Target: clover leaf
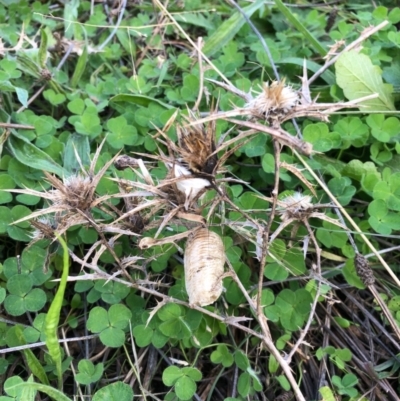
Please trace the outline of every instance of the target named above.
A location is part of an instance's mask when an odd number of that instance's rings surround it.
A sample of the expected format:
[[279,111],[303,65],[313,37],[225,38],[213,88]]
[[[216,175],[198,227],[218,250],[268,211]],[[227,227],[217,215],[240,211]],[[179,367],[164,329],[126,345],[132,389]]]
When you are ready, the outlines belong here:
[[201,372],[198,369],[189,367],[181,368],[174,366],[170,366],[164,370],[162,377],[163,383],[168,386],[174,386],[176,394],[182,401],[189,400],[196,393],[197,386],[195,382],[201,380],[202,376]]
[[104,345],[111,347],[118,347],[124,344],[125,338],[125,332],[123,331],[128,325],[131,318],[131,312],[127,307],[121,304],[115,304],[117,305],[112,305],[108,311],[101,307],[94,307],[90,312],[87,327],[91,332],[100,333],[100,339]]
[[133,125],[128,125],[127,121],[124,116],[120,116],[115,118],[110,119],[107,123],[107,127],[110,132],[107,136],[107,141],[112,147],[116,149],[120,149],[124,147],[124,145],[135,145],[138,137],[137,130]]
[[45,304],[47,299],[45,292],[41,289],[37,288],[33,289],[33,282],[30,275],[22,274],[16,274],[8,279],[7,284],[7,289],[9,293],[5,300],[4,305],[7,312],[14,316],[19,316],[25,313],[26,311],[35,312],[39,311]]
[[75,377],[78,383],[86,385],[93,383],[99,380],[103,373],[104,369],[104,365],[101,363],[95,365],[89,360],[84,359],[79,361],[78,366],[78,372]]

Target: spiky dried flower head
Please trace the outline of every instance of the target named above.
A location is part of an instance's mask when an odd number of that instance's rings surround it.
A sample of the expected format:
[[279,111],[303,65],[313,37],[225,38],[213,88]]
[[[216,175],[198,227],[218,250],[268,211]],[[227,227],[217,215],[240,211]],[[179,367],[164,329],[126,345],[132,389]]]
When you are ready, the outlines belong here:
[[368,260],[362,255],[358,253],[357,253],[355,257],[354,263],[357,274],[365,286],[369,286],[374,284],[375,280],[375,278],[372,270],[370,266],[369,265]]
[[88,176],[84,176],[79,174],[75,175],[71,175],[68,177],[63,179],[62,181],[55,177],[45,173],[49,182],[56,188],[51,190],[52,200],[54,205],[68,209],[78,209],[83,211],[88,209],[93,201],[95,190],[93,183],[92,177]]
[[253,115],[265,117],[267,119],[281,115],[285,115],[286,114],[299,103],[300,99],[299,94],[289,86],[285,85],[285,80],[280,81],[273,81],[271,84],[267,83],[263,83],[262,87],[262,91],[259,95],[248,102],[246,106]]
[[293,192],[295,193],[286,196],[281,199],[279,199],[278,204],[280,207],[279,213],[283,221],[293,219],[301,220],[308,216],[313,210],[312,197],[308,195],[304,195],[300,192]]
[[[178,151],[180,157],[183,161],[193,173],[200,173],[210,175],[212,175],[217,165],[218,159],[216,154],[214,154],[216,149],[215,142],[215,121],[211,121],[206,126],[202,124],[197,124],[184,127],[180,125],[176,126],[178,137],[179,146]],[[188,123],[192,123],[196,121],[195,115],[192,115],[187,118]]]

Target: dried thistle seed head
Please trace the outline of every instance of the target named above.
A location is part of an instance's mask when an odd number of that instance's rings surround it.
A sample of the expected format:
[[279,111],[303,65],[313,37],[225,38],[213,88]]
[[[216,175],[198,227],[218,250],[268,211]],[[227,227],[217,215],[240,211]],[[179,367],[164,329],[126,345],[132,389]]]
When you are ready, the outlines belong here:
[[263,83],[262,92],[256,97],[249,102],[246,106],[252,113],[258,116],[264,116],[268,119],[271,115],[286,114],[299,103],[300,98],[298,93],[289,86],[286,86],[284,80],[280,81],[273,81],[271,84],[267,83]]
[[[179,145],[179,150],[180,156],[184,162],[192,172],[196,173],[213,174],[218,160],[217,155],[212,153],[216,150],[215,141],[215,121],[211,121],[205,126],[202,124],[197,124],[185,127],[177,125],[177,130]],[[187,118],[188,123],[194,123],[197,119],[192,115]]]
[[224,272],[225,254],[224,246],[222,240],[219,235],[205,228],[198,228],[189,238],[187,242],[184,257],[185,281],[186,288],[189,298],[189,304],[193,305],[204,306],[212,304],[218,299],[222,292],[222,276]]
[[88,176],[84,177],[80,175],[72,175],[63,179],[63,183],[54,177],[49,181],[56,189],[52,190],[54,204],[61,206],[66,206],[67,208],[71,208],[85,210],[89,207],[93,200],[94,192],[95,189],[93,185],[92,178]]
[[294,192],[294,193],[283,198],[278,201],[278,203],[281,209],[279,212],[283,221],[291,219],[297,219],[301,220],[311,213],[312,213],[313,209],[313,204],[311,201],[312,197],[308,195],[304,195],[300,192]]
[[358,253],[355,257],[354,263],[356,271],[359,277],[365,286],[369,286],[374,284],[375,280],[375,278],[372,270],[369,265],[368,260],[362,255]]

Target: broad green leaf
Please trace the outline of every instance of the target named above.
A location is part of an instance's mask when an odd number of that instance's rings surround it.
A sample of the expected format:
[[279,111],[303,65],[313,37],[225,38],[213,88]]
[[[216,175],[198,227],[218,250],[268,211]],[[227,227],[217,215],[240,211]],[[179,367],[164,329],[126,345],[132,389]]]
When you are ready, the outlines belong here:
[[44,98],[50,102],[53,106],[56,106],[65,102],[66,98],[65,94],[57,93],[52,89],[49,89],[43,92],[43,94]]
[[73,113],[79,115],[83,114],[85,108],[85,104],[83,100],[80,98],[76,98],[67,104],[67,107],[71,113]]
[[43,170],[49,172],[57,174],[59,177],[63,177],[67,175],[67,172],[49,156],[44,152],[31,143],[23,140],[11,134],[8,140],[8,144],[13,154],[19,162],[25,165],[39,170]]
[[[245,18],[243,16],[240,12],[236,11],[228,20],[224,21],[214,33],[207,39],[203,48],[203,53],[208,57],[212,56],[221,49],[232,40],[237,33],[246,22]],[[263,0],[258,0],[243,9],[247,16],[250,17],[254,14],[253,13],[262,7],[264,3]]]
[[350,51],[342,54],[337,61],[335,65],[337,82],[339,86],[343,89],[345,95],[350,101],[362,97],[376,93],[380,97],[365,101],[359,106],[360,110],[365,112],[372,111],[388,111],[395,110],[392,94],[392,89],[390,85],[383,83],[381,72],[378,67],[374,66],[367,55],[358,53],[355,51]]
[[95,393],[93,397],[93,401],[133,401],[134,397],[134,394],[132,389],[129,385],[122,382],[117,382],[106,386],[100,389]]
[[196,368],[188,367],[184,367],[183,369],[182,367],[182,372],[193,380],[196,381],[200,381],[202,378],[202,373]]
[[276,377],[277,381],[279,382],[281,386],[285,391],[289,391],[291,388],[290,384],[288,380],[285,376],[281,375],[280,375]]
[[164,108],[169,109],[173,109],[173,106],[172,106],[157,99],[146,96],[140,95],[124,94],[120,94],[115,96],[110,99],[110,102],[123,102],[132,103],[140,106],[147,107],[151,104],[154,103]]
[[77,86],[85,70],[87,65],[88,53],[87,46],[84,46],[83,52],[82,53],[79,57],[78,61],[76,64],[75,70],[73,75],[71,79],[71,87],[74,88]]
[[[178,13],[174,15],[175,20],[179,22],[192,25],[197,26],[204,28],[208,30],[212,30],[214,28],[214,24],[211,23],[203,14],[199,12],[193,13],[185,12],[187,13],[180,14]],[[206,11],[205,15],[211,15]]]
[[63,159],[64,168],[71,173],[75,173],[81,170],[80,164],[83,166],[91,164],[89,159],[90,151],[90,147],[89,140],[87,136],[76,134],[78,133],[74,133],[69,136],[67,143],[65,147]]
[[399,120],[395,117],[384,118],[386,117],[382,114],[376,114],[374,115],[369,115],[366,120],[366,121],[371,128],[371,133],[378,141],[386,143],[389,142],[393,142],[399,139]]
[[124,329],[128,325],[130,318],[131,320],[132,315],[130,311],[125,305],[121,304],[115,304],[117,305],[112,305],[108,311],[109,321],[112,326],[117,328]]
[[342,268],[342,273],[344,277],[348,284],[359,289],[363,289],[366,287],[358,276],[357,272],[356,272],[353,259],[348,259],[343,269]]

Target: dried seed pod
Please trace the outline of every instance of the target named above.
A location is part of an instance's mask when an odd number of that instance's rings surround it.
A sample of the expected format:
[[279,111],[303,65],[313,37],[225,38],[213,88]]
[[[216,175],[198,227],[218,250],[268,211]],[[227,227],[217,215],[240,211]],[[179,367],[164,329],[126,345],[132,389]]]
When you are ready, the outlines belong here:
[[359,277],[365,286],[369,286],[374,284],[375,280],[375,278],[372,270],[369,265],[368,260],[362,255],[358,253],[357,253],[355,257],[354,263],[356,271]]
[[189,303],[192,305],[205,306],[214,303],[222,293],[222,276],[224,271],[225,253],[223,242],[219,235],[205,228],[200,228],[193,233],[189,238],[186,247],[184,256],[185,278],[186,289],[189,296]]
[[114,162],[114,166],[119,170],[123,170],[129,167],[137,168],[139,165],[138,160],[127,155],[121,155],[117,157]]

